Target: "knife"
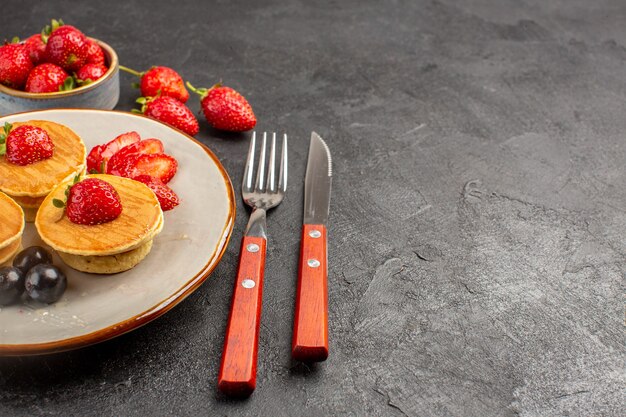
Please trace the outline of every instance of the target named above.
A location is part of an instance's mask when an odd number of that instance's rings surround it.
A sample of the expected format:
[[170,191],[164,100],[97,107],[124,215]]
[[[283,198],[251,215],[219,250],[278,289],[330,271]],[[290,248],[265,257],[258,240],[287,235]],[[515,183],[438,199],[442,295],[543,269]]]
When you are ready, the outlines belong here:
[[296,301],[294,327],[292,345],[292,357],[297,360],[308,362],[324,361],[328,356],[328,322],[327,257],[327,226],[329,214],[332,173],[332,161],[328,146],[317,133],[312,132],[310,143],[305,180],[304,211],[299,267],[299,272]]

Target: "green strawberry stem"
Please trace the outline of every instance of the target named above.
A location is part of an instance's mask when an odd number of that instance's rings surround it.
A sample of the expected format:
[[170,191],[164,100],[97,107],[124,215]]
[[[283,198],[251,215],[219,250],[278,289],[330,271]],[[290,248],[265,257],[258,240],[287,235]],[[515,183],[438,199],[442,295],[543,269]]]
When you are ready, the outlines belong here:
[[55,207],[60,208],[65,208],[66,206],[69,195],[70,190],[72,186],[76,184],[80,181],[81,175],[77,173],[73,179],[72,183],[66,187],[64,191],[65,199],[63,200],[55,198],[52,201],[52,203]]
[[5,122],[3,129],[4,133],[0,133],[0,156],[2,156],[6,154],[6,139],[9,134],[12,127],[11,123]]
[[132,109],[131,112],[144,114],[146,109],[147,104],[151,101],[152,101],[153,98],[147,97],[140,97],[136,99],[136,103],[140,104],[141,105],[141,109],[140,110],[136,109]]
[[64,23],[62,19],[52,19],[50,25],[47,25],[42,29],[41,34],[41,38],[44,44],[47,44],[48,39],[52,32],[60,27],[64,25]]
[[142,77],[144,73],[142,72],[137,71],[121,65],[119,65],[119,69],[133,75],[137,76],[141,78]]
[[68,76],[65,80],[63,84],[59,87],[59,91],[69,91],[75,88],[76,81],[73,76]]
[[193,92],[199,95],[201,100],[207,96],[208,94],[212,89],[220,87],[222,85],[221,83],[217,83],[210,88],[196,88],[188,81],[187,80],[186,84],[189,89]]

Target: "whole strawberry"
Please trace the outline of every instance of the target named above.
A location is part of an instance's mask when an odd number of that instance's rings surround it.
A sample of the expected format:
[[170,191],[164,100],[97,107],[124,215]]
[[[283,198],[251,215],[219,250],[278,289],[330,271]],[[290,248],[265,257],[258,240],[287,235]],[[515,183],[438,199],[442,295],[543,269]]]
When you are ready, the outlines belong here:
[[166,96],[174,98],[183,103],[187,101],[189,97],[189,93],[186,89],[182,77],[174,70],[168,67],[162,66],[155,66],[144,72],[139,72],[123,66],[119,66],[121,70],[140,77],[140,81],[139,86],[141,95],[145,97]]
[[167,185],[163,183],[160,179],[147,175],[140,175],[133,178],[136,181],[146,184],[155,194],[163,211],[168,211],[180,204],[180,200],[174,191]]
[[12,43],[0,47],[0,83],[15,89],[22,89],[28,77],[29,73],[33,67],[28,51],[24,44]]
[[29,55],[31,60],[34,65],[38,65],[44,61],[45,55],[46,44],[43,39],[41,34],[36,34],[31,36],[24,41],[24,45]]
[[141,97],[136,100],[142,105],[141,111],[135,110],[135,111],[160,121],[181,130],[189,135],[194,136],[199,132],[199,124],[196,117],[186,105],[171,97],[162,96],[151,98]]
[[61,201],[56,199],[53,202],[57,207],[65,205],[67,218],[73,223],[87,225],[96,225],[109,222],[119,217],[123,210],[119,195],[113,186],[107,182],[97,178],[88,178],[72,185],[69,189],[67,201],[65,204]]
[[46,48],[46,60],[55,64],[70,72],[79,70],[87,61],[89,45],[87,37],[77,29],[70,25],[63,25],[52,31],[47,41]]
[[71,89],[73,85],[73,79],[60,67],[54,64],[48,63],[37,65],[29,74],[26,82],[25,91],[35,93],[45,93],[63,91]]
[[86,64],[94,64],[105,65],[105,57],[104,52],[100,46],[94,41],[88,38],[88,47]]
[[31,164],[52,157],[54,150],[54,144],[45,130],[35,126],[27,125],[22,125],[14,129],[11,124],[5,122],[4,129],[4,133],[0,135],[0,155],[5,154],[6,160],[10,163],[22,166]]
[[232,88],[223,86],[217,84],[209,89],[201,88],[196,89],[187,81],[188,88],[200,96],[203,112],[208,123],[217,129],[226,131],[241,132],[252,129],[256,124],[257,120],[250,105],[244,97]]
[[101,64],[86,64],[79,69],[76,73],[76,79],[79,84],[83,85],[88,84],[95,81],[100,78],[108,71],[107,67]]

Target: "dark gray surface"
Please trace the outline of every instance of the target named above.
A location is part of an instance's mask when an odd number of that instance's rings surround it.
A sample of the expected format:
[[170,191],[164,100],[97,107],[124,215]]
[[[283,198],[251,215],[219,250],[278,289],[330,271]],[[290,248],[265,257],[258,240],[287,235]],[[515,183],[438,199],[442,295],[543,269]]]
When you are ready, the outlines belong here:
[[[258,389],[248,401],[229,401],[216,393],[217,371],[241,234],[248,217],[240,201],[234,236],[220,266],[200,289],[162,318],[130,334],[93,347],[48,357],[0,359],[0,416],[316,415],[393,416],[615,416],[624,414],[623,323],[626,217],[626,3],[622,1],[466,1],[363,2],[357,1],[216,3],[124,2],[115,7],[51,1],[29,3],[4,0],[1,36],[27,35],[52,17],[60,17],[115,47],[123,64],[143,70],[154,63],[174,67],[195,84],[207,86],[220,79],[247,95],[259,119],[258,128],[290,133],[291,182],[285,202],[269,215],[270,239],[260,346]],[[330,319],[331,355],[327,362],[311,367],[289,361],[305,159],[311,129],[319,132],[333,151],[335,177],[330,230]],[[248,136],[212,132],[204,122],[198,137],[221,158],[238,190]],[[131,109],[134,95],[125,76],[119,110]]]

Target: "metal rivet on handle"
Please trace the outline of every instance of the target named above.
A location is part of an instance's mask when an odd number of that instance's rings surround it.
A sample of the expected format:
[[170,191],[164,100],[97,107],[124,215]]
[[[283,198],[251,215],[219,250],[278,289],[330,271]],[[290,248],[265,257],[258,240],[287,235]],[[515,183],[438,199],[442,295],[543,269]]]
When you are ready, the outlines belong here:
[[312,230],[309,232],[309,236],[313,238],[317,238],[321,237],[321,232],[318,230]]
[[308,266],[314,268],[316,268],[320,266],[320,262],[316,259],[309,259],[307,262]]
[[250,279],[244,279],[242,282],[242,286],[249,289],[254,287],[256,285],[254,280]]
[[259,245],[252,243],[246,246],[247,251],[250,252],[258,252],[260,248]]

